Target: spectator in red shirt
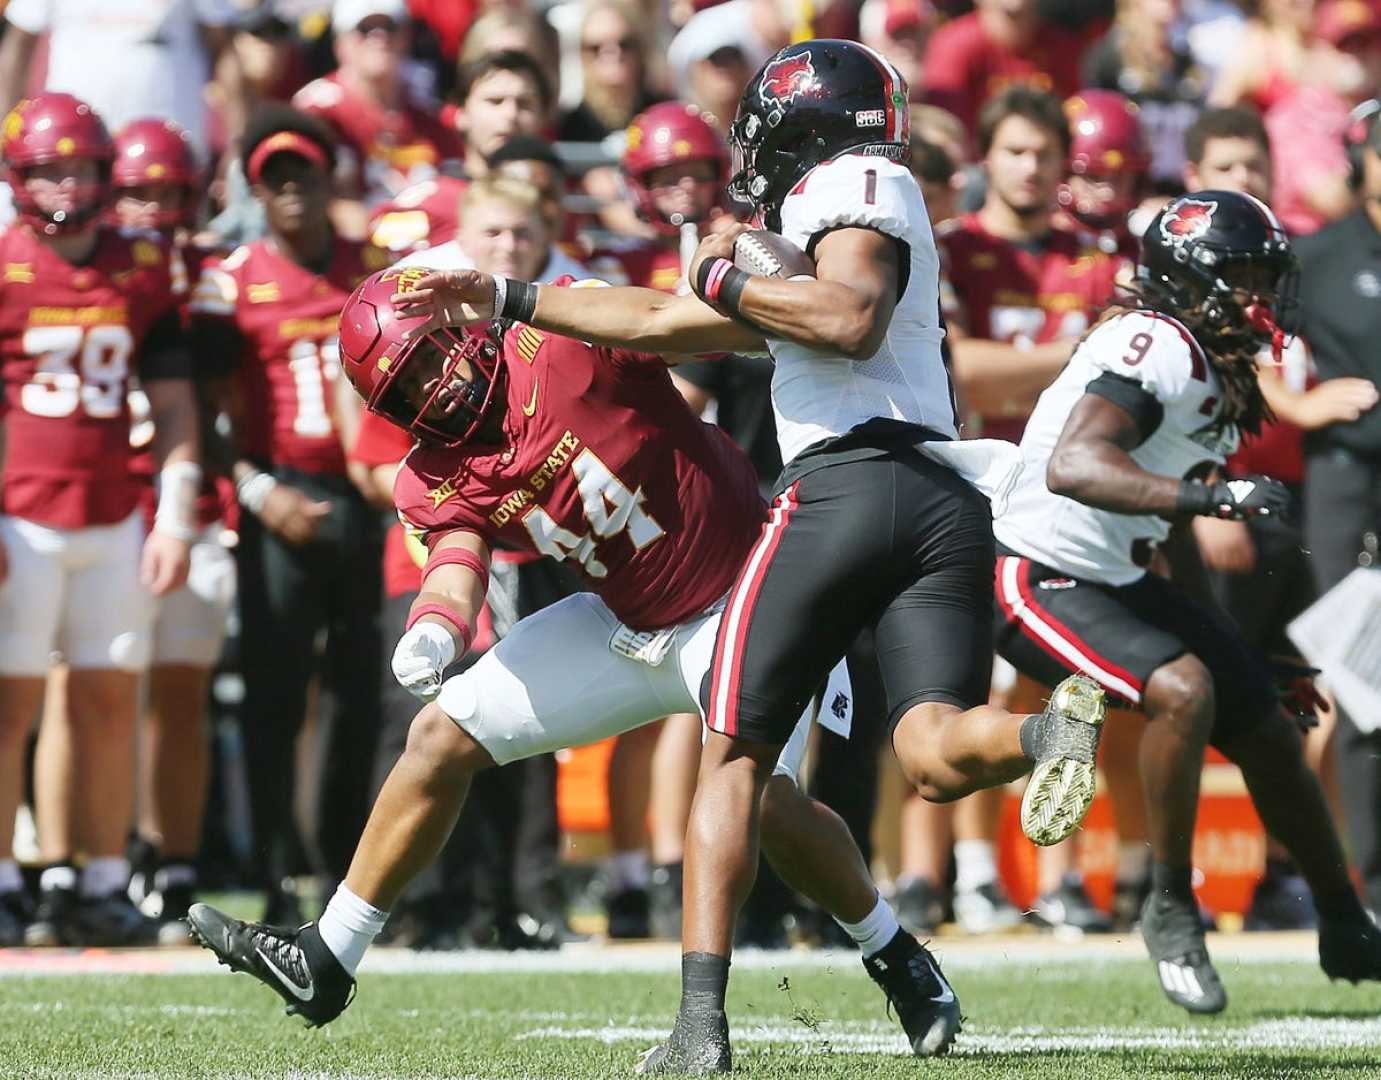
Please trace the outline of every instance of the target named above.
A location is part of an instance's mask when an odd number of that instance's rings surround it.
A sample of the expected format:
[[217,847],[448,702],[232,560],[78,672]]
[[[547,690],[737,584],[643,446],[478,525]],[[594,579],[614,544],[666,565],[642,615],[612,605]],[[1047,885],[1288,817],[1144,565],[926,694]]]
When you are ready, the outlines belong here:
[[1010,83],[1025,82],[1064,98],[1080,88],[1081,39],[1076,35],[1042,23],[1035,0],[977,0],[974,11],[939,28],[931,37],[924,61],[926,99],[951,111],[972,130],[983,103]]
[[920,99],[924,91],[923,77],[926,46],[936,23],[935,11],[928,0],[867,0],[859,11],[860,40],[889,60],[906,81],[913,99]]

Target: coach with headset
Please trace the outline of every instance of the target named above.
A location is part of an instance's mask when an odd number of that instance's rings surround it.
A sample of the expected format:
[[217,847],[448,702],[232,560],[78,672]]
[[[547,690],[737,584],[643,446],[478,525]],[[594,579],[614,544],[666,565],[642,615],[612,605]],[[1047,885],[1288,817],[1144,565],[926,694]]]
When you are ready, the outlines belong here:
[[[1319,380],[1358,376],[1381,386],[1381,124],[1376,100],[1355,109],[1346,139],[1360,200],[1357,210],[1294,244],[1301,263],[1299,331],[1311,349]],[[1381,531],[1381,409],[1372,408],[1347,421],[1313,431],[1306,440],[1305,537],[1320,594],[1330,589],[1358,565],[1366,534]],[[1348,834],[1363,878],[1365,901],[1375,915],[1381,912],[1381,732],[1362,734],[1346,714],[1339,712],[1336,757]]]

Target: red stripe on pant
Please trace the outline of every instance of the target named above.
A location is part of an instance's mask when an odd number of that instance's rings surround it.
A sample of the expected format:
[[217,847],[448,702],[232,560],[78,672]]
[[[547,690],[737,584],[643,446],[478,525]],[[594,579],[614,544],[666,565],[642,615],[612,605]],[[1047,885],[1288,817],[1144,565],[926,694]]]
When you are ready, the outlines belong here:
[[796,495],[799,481],[790,486],[775,500],[768,520],[758,541],[750,552],[739,578],[729,596],[721,622],[713,662],[710,695],[707,711],[707,724],[711,730],[732,736],[738,734],[738,698],[741,681],[743,656],[754,608],[764,580],[797,504]]
[[[1009,622],[1016,622],[1025,636],[1065,668],[1079,671],[1094,679],[1106,690],[1135,704],[1139,703],[1143,682],[1120,666],[1107,659],[1036,601],[1029,584],[1031,561],[1024,558],[1003,555],[996,562],[996,593],[1000,605]],[[1013,578],[1023,610],[1018,610],[1008,595],[1008,578]],[[1045,637],[1033,622],[1064,645],[1064,652]]]

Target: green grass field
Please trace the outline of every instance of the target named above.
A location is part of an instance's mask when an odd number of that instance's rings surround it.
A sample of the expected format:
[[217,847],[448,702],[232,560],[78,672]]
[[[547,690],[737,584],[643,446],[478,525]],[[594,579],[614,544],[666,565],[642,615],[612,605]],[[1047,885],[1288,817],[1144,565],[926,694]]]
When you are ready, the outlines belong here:
[[[558,956],[481,954],[416,956],[376,950],[351,1009],[327,1030],[311,1031],[284,1016],[275,996],[248,978],[208,969],[202,956],[189,950],[168,954],[7,954],[0,970],[0,1076],[60,1080],[117,1077],[601,1078],[627,1075],[637,1055],[667,1029],[676,1003],[675,948],[579,949]],[[1228,938],[1213,946],[1233,1003],[1218,1019],[1192,1020],[1164,1001],[1136,944],[1061,947],[1048,941],[975,946],[942,942],[939,950],[966,1010],[966,1029],[951,1057],[927,1064],[906,1056],[904,1042],[854,956],[835,954],[822,962],[807,954],[745,956],[735,972],[730,1000],[738,1075],[757,1078],[1048,1077],[1077,1080],[1142,1076],[1231,1078],[1381,1076],[1381,987],[1330,984],[1310,961],[1308,939],[1294,936],[1275,943],[1253,936],[1245,954]]]

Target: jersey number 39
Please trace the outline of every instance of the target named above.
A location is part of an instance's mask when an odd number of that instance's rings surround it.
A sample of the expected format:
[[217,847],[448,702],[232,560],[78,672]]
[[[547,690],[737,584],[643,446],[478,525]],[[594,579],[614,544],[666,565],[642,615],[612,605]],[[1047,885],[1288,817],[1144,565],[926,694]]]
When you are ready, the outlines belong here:
[[24,353],[39,359],[32,379],[22,387],[20,395],[21,408],[31,415],[53,418],[69,417],[81,408],[89,418],[110,419],[122,415],[133,339],[127,326],[115,324],[86,327],[73,326],[50,326],[30,327],[23,334]]

